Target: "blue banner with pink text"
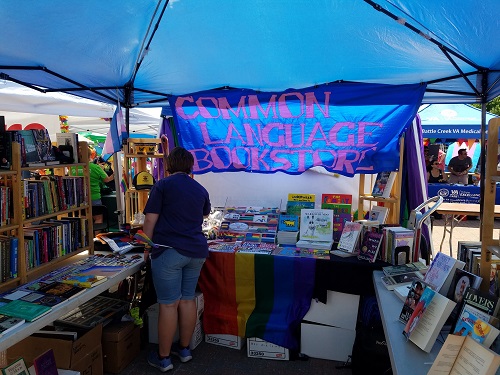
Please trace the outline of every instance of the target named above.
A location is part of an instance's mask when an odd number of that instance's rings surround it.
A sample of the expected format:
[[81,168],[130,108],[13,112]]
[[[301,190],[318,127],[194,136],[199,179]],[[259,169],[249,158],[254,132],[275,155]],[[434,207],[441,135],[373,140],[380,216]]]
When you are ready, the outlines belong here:
[[352,83],[333,83],[304,89],[292,89],[282,92],[261,92],[243,89],[212,90],[169,98],[180,146],[189,150],[195,158],[193,173],[240,171],[259,173],[274,173],[278,171],[290,174],[299,174],[314,166],[322,166],[328,171],[348,176],[360,173],[371,173],[399,170],[399,138],[416,114],[425,91],[425,85],[391,85]]

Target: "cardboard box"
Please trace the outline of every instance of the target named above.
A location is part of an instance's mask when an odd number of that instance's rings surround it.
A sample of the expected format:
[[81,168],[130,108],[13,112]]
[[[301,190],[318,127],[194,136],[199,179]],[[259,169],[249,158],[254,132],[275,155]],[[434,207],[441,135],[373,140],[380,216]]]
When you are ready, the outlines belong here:
[[104,371],[111,373],[119,373],[131,362],[136,358],[140,351],[140,328],[132,322],[122,322],[106,326],[103,330],[102,343]]
[[313,358],[332,360],[346,362],[352,353],[353,344],[355,339],[356,331],[347,329],[318,324],[302,322],[301,325],[301,353],[305,354]]
[[10,347],[7,351],[7,358],[10,363],[19,357],[23,357],[28,366],[32,365],[34,359],[45,352],[49,348],[53,348],[58,368],[80,371],[82,374],[103,375],[103,367],[101,341],[102,333],[102,325],[98,325],[92,329],[75,341],[56,338],[44,338],[31,336],[24,339]]
[[259,338],[251,337],[253,338],[247,338],[247,356],[251,358],[259,358],[277,360],[289,360],[289,350],[283,347],[266,341]]
[[223,334],[205,334],[205,342],[212,344],[224,346],[235,349],[240,349],[243,347],[244,339],[245,338],[233,335]]
[[332,291],[327,291],[327,303],[325,304],[312,299],[310,309],[303,319],[305,321],[311,322],[353,330],[356,328],[356,323],[357,319],[360,296]]

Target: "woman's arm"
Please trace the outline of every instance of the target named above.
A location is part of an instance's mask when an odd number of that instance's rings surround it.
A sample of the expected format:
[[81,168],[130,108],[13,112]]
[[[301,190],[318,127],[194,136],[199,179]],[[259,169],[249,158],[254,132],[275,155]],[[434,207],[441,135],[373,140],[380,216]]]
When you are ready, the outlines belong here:
[[[146,213],[145,218],[143,226],[143,231],[146,235],[146,236],[152,240],[154,229],[154,228],[159,217],[159,214],[153,213]],[[146,247],[144,254],[144,260],[146,261],[149,255],[149,249]]]

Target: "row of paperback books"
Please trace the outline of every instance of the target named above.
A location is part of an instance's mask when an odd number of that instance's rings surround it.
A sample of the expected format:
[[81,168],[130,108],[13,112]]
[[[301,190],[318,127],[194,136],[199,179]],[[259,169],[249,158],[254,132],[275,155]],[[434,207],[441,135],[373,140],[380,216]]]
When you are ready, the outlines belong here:
[[17,278],[18,273],[18,238],[13,236],[6,236],[2,235],[0,238],[0,276],[3,283],[9,279]]
[[23,180],[23,218],[32,218],[64,210],[80,207],[87,204],[89,200],[87,191],[84,180],[78,177],[64,176],[45,176],[39,180],[29,179]]
[[218,233],[218,238],[228,241],[263,242],[275,244],[278,224],[279,212],[279,208],[263,207],[237,206],[239,207],[226,207],[223,212],[223,216]]
[[[2,185],[4,186],[0,186],[0,225],[4,226],[10,224],[12,220],[13,216],[12,194],[12,190],[11,186]],[[5,181],[3,179],[0,183],[10,184],[10,180]]]
[[45,220],[38,224],[24,227],[24,241],[25,251],[27,255],[27,266],[29,270],[59,257],[69,254],[89,245],[88,230],[89,224],[87,218],[81,217],[66,217],[59,219],[53,219]]

